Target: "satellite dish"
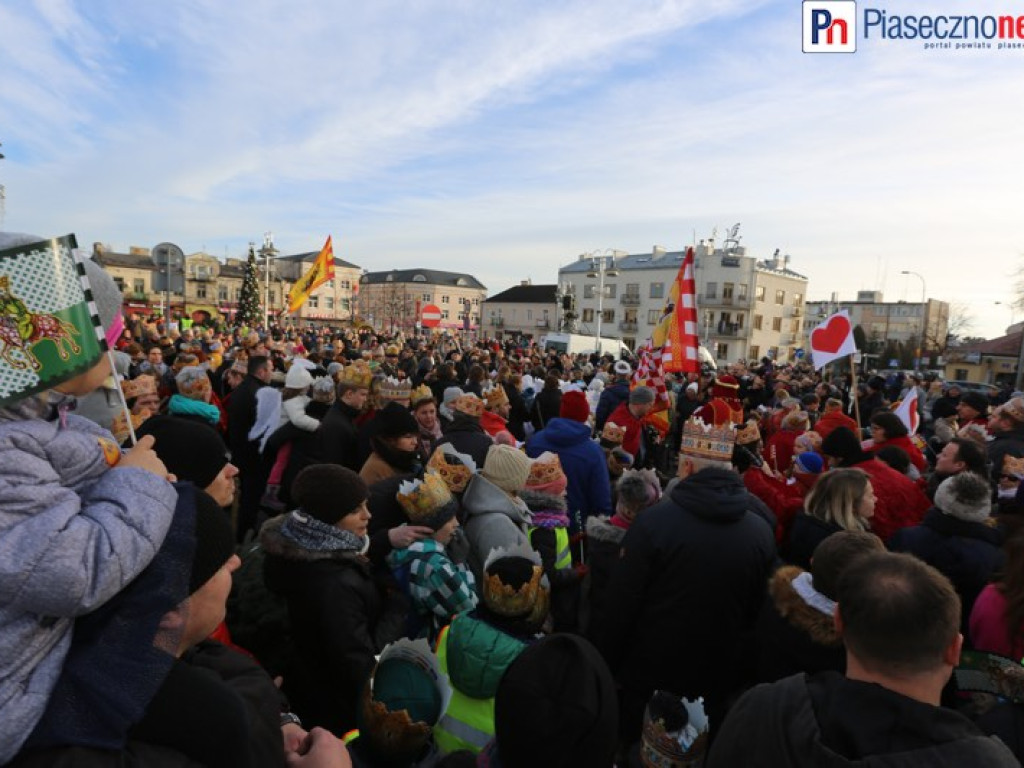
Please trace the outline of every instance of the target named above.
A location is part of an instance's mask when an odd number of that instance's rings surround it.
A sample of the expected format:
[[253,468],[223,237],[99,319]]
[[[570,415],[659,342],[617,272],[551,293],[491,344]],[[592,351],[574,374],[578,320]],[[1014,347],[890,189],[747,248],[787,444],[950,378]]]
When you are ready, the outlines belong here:
[[151,254],[154,264],[159,268],[165,269],[169,267],[173,270],[183,270],[185,258],[181,248],[174,244],[165,242],[157,245],[152,249]]

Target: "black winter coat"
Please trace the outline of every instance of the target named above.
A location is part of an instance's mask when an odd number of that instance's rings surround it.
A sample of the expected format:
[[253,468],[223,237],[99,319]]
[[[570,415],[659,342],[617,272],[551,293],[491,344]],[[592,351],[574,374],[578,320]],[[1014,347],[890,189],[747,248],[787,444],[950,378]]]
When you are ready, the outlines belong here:
[[741,668],[750,652],[743,650],[752,638],[754,624],[765,594],[768,576],[776,557],[774,534],[768,524],[751,510],[750,498],[738,473],[728,470],[708,467],[679,482],[664,499],[637,516],[622,542],[623,555],[616,567],[607,591],[605,622],[594,630],[598,645],[621,685],[646,701],[654,689],[668,690],[683,696],[704,696],[713,712],[742,684]]
[[560,409],[562,393],[556,389],[542,389],[535,397],[531,411],[532,423],[537,431],[544,429],[549,421],[560,416]]
[[825,521],[804,512],[800,512],[793,519],[788,538],[783,551],[783,559],[787,562],[806,570],[810,570],[810,561],[816,547],[828,537],[843,530],[839,525]]
[[453,421],[443,426],[443,435],[434,442],[433,446],[435,450],[440,444],[449,443],[460,453],[468,454],[476,464],[478,470],[483,467],[489,449],[494,444],[493,440],[480,425],[479,420],[456,412]]
[[242,382],[231,394],[228,405],[228,443],[232,458],[232,463],[244,473],[260,469],[261,464],[258,441],[250,441],[248,435],[255,422],[256,416],[256,392],[266,384],[251,375],[245,378]]
[[408,603],[388,573],[374,572],[366,557],[350,552],[323,552],[299,548],[279,533],[285,515],[266,522],[259,538],[266,552],[264,576],[268,588],[287,598],[291,633],[296,655],[292,680],[284,680],[284,689],[307,729],[319,725],[340,736],[354,727],[357,700],[375,664],[375,656],[389,643],[403,636]]
[[932,507],[926,514],[920,525],[900,529],[889,539],[888,546],[892,551],[909,553],[932,566],[949,578],[961,599],[962,632],[967,635],[968,622],[974,603],[981,591],[991,580],[993,573],[1001,567],[1003,562],[1002,542],[1004,534],[998,529],[983,523],[961,520]]

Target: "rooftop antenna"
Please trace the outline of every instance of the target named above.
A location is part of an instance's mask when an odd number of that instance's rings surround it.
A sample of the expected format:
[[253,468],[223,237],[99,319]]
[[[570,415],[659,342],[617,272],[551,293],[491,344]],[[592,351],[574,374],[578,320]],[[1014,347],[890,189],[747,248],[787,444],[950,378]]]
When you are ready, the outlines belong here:
[[[5,213],[6,191],[5,186],[0,182],[0,231],[3,231],[4,227]],[[0,152],[0,160],[3,160],[5,156]],[[0,142],[0,146],[2,146],[2,142]]]

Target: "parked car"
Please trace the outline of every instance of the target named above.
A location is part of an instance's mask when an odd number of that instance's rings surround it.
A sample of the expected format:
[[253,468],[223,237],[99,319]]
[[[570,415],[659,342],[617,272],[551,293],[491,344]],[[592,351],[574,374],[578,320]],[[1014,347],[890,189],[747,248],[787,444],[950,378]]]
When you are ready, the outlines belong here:
[[989,384],[978,382],[972,382],[964,380],[948,380],[944,382],[944,386],[947,387],[954,385],[960,388],[962,392],[971,391],[979,392],[991,398],[995,397],[1000,391],[999,387]]

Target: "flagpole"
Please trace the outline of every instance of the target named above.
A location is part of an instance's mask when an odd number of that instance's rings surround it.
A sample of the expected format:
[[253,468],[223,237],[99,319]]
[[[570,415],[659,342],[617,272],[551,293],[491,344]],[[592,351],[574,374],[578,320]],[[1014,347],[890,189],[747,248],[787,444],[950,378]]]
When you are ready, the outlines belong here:
[[116,373],[115,361],[112,348],[108,348],[107,353],[123,413],[125,414],[127,426],[132,446],[137,444],[137,438],[131,418],[131,412],[129,408],[121,386],[121,382]]
[[[854,355],[850,354],[848,358],[850,362],[852,380],[851,385],[851,393],[853,398],[855,417],[859,431],[862,427],[859,408],[859,399],[857,395],[857,376],[854,361]],[[858,433],[858,439],[862,436]]]

